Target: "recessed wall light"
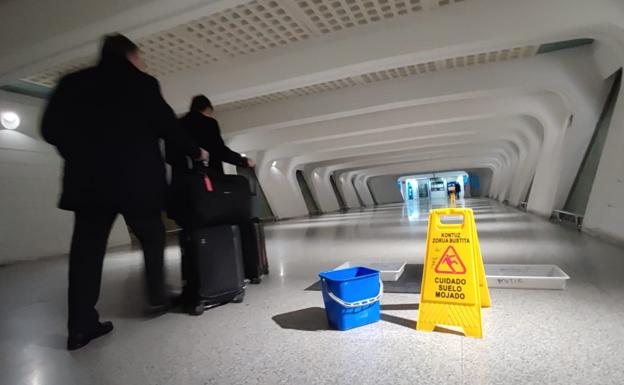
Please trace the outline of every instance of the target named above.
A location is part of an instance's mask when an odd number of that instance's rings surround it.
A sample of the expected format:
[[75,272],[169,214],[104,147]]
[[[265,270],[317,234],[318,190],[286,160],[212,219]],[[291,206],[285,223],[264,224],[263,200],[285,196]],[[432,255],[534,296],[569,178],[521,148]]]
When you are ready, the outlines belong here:
[[4,128],[8,129],[13,130],[18,128],[21,122],[19,115],[17,113],[10,111],[6,111],[8,112],[4,112],[0,113],[0,123]]
[[271,165],[271,167],[276,167],[277,165],[277,161],[273,161]]

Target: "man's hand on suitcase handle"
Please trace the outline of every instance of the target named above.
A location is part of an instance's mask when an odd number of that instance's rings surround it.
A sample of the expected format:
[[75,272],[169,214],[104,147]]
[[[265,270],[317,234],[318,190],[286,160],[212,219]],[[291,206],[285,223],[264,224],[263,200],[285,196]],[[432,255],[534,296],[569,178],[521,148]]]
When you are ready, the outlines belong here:
[[247,160],[247,164],[249,168],[255,168],[256,166],[256,164],[254,160],[249,158]]
[[207,163],[209,159],[209,154],[205,149],[201,148],[200,149],[200,157],[197,159],[196,160],[202,161]]

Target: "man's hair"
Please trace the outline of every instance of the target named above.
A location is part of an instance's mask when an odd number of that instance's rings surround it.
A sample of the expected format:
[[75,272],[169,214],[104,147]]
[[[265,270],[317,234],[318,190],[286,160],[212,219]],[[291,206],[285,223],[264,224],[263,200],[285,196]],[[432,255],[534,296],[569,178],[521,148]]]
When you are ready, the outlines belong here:
[[103,40],[100,60],[121,59],[126,59],[129,53],[134,53],[138,51],[138,46],[124,35],[117,33],[105,35]]
[[192,100],[190,108],[191,111],[201,112],[208,108],[213,109],[212,103],[211,102],[206,96],[202,95],[197,95],[192,98]]

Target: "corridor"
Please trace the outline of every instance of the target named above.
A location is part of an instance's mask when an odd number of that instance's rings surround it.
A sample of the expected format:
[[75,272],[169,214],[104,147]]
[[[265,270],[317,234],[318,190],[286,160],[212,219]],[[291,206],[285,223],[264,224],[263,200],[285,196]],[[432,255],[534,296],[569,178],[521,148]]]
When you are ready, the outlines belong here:
[[[102,295],[99,308],[102,317],[113,321],[116,328],[111,335],[96,340],[77,353],[65,352],[65,318],[66,258],[61,257],[0,267],[0,383],[9,385],[248,384],[545,384],[621,384],[624,380],[624,305],[621,300],[624,293],[624,249],[488,199],[468,199],[458,203],[474,209],[485,263],[557,264],[571,277],[565,291],[491,289],[492,308],[483,310],[483,340],[477,340],[443,332],[427,333],[415,331],[419,295],[387,293],[382,300],[382,322],[344,332],[328,330],[320,291],[305,290],[317,281],[317,274],[348,261],[402,261],[423,263],[429,205],[416,202],[412,206],[397,204],[282,222],[266,226],[270,273],[260,285],[249,285],[244,303],[213,308],[199,318],[176,312],[149,319],[142,317],[142,260],[138,251],[114,249],[105,261]],[[178,247],[170,246],[167,251],[168,281],[174,290],[180,287]]]

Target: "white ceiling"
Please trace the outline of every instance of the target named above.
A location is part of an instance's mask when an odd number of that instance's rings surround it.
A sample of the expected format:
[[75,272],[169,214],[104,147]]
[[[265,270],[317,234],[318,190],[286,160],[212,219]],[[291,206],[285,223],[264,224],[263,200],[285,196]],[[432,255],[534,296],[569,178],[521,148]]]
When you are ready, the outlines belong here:
[[366,85],[381,81],[401,78],[421,74],[457,68],[462,68],[474,65],[504,61],[533,56],[537,53],[539,46],[535,45],[527,46],[456,57],[406,66],[354,76],[304,87],[296,88],[286,91],[273,93],[256,97],[223,104],[219,107],[221,111],[236,109],[258,104],[271,102],[297,96],[308,95],[361,85]]
[[[164,77],[187,70],[205,67],[249,54],[295,43],[339,31],[395,18],[406,17],[411,14],[444,6],[464,0],[255,0],[160,31],[137,40],[153,75]],[[436,62],[419,63],[409,66],[309,86],[230,103],[223,108],[232,109],[298,95],[304,95],[383,80],[456,67],[531,55],[535,53],[535,47],[519,47],[511,50],[458,57]],[[26,77],[22,80],[44,86],[53,87],[59,78],[67,73],[93,64],[96,56],[88,56],[69,61]]]

